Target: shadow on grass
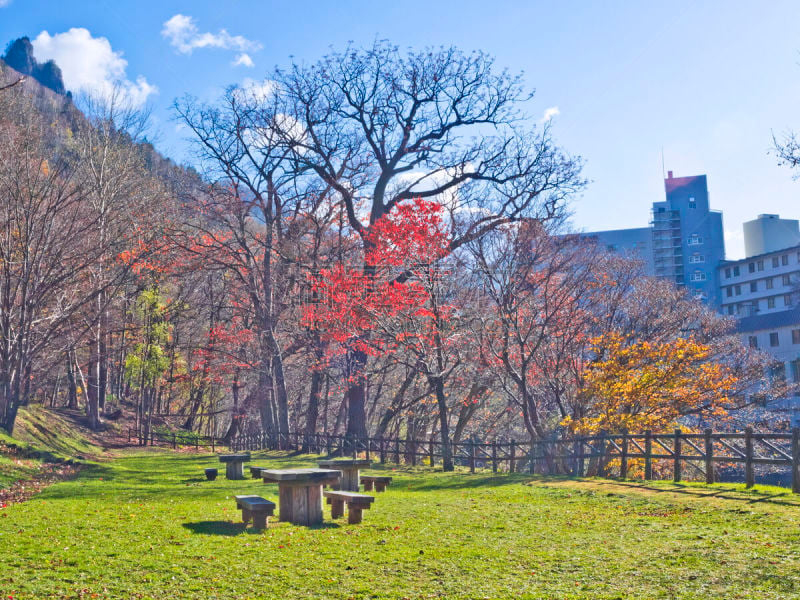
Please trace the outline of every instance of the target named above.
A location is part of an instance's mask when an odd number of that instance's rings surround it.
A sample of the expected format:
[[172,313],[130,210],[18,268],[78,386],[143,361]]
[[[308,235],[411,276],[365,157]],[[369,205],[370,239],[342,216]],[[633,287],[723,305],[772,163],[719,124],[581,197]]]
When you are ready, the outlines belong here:
[[[715,487],[710,486],[704,487],[692,486],[680,483],[669,483],[662,485],[651,485],[645,482],[593,480],[594,483],[600,486],[607,486],[624,487],[658,493],[672,493],[688,495],[698,498],[717,498],[751,504],[759,503],[774,504],[786,506],[800,507],[800,498],[790,491],[775,493],[761,492],[757,490],[744,490],[734,487]],[[543,478],[539,481],[547,482],[547,478]]]
[[204,535],[235,536],[247,531],[247,524],[241,523],[233,523],[229,521],[202,521],[198,522],[182,523],[183,527],[189,529],[192,533]]

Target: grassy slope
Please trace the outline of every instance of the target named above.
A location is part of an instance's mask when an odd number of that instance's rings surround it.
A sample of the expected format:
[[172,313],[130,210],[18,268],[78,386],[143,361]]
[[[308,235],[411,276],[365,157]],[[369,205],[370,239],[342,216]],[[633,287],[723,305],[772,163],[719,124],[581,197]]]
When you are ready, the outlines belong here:
[[48,470],[46,463],[72,458],[79,456],[86,457],[98,455],[102,450],[93,439],[89,438],[86,431],[71,416],[37,407],[20,409],[13,438],[0,431],[0,491],[20,480],[29,480]]
[[[170,454],[156,451],[125,454],[111,463],[86,467],[76,479],[54,485],[32,500],[0,512],[0,589],[4,598],[89,597],[132,598],[484,598],[800,598],[800,500],[775,487],[744,493],[739,486],[678,487],[667,484],[632,487],[623,482],[532,480],[524,475],[450,474],[398,469],[393,486],[379,496],[361,525],[349,526],[344,518],[330,523],[328,508],[324,528],[308,528],[279,523],[260,533],[242,527],[231,496],[238,493],[255,493],[276,500],[277,486],[254,481],[202,480],[202,467],[218,465],[212,455]],[[289,459],[272,454],[251,463],[280,467],[310,463],[307,457]]]

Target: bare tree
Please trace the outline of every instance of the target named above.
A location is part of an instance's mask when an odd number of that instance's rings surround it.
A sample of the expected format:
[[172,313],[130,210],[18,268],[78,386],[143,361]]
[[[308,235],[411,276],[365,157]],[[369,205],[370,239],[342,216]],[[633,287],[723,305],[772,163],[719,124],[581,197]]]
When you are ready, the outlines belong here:
[[[521,78],[495,69],[492,58],[480,52],[467,54],[451,47],[404,53],[385,41],[366,49],[346,48],[308,66],[295,64],[272,75],[278,104],[269,114],[283,116],[263,124],[276,132],[283,145],[291,150],[296,177],[315,176],[335,191],[346,212],[349,228],[367,245],[371,226],[401,202],[417,197],[437,199],[449,207],[455,233],[450,249],[455,249],[505,223],[525,218],[547,219],[560,212],[564,198],[582,186],[579,161],[564,153],[552,143],[548,126],[538,131],[522,110],[532,95],[525,91]],[[348,356],[347,434],[362,437],[366,435],[366,354],[355,350]],[[362,272],[368,277],[374,273],[374,266],[364,263]]]

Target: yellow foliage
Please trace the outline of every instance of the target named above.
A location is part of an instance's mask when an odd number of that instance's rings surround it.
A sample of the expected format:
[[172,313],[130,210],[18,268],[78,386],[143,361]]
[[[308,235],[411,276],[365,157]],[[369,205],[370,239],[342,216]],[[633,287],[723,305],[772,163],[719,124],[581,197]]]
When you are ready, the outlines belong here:
[[627,337],[617,333],[610,333],[591,340],[593,351],[598,358],[587,366],[584,389],[581,394],[586,414],[576,419],[568,417],[561,423],[578,433],[591,434],[599,432],[662,430],[673,427],[680,416],[692,413],[723,415],[738,379],[727,367],[714,361],[710,347],[691,338],[680,338],[666,342],[651,343],[646,341],[632,342]]

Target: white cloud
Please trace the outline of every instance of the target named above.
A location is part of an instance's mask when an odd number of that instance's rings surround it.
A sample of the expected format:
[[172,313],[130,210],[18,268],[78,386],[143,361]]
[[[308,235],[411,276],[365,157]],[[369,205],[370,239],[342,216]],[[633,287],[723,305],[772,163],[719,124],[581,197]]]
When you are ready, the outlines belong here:
[[127,62],[119,51],[113,51],[108,39],[104,37],[94,38],[86,28],[71,28],[67,32],[51,35],[46,31],[42,31],[32,42],[35,56],[40,63],[52,59],[61,68],[65,85],[68,90],[75,92],[82,92],[109,98],[115,93],[121,94],[122,98],[134,106],[141,106],[151,94],[157,93],[157,87],[151,84],[141,75],[136,78],[135,82],[128,79],[126,75]]
[[11,0],[0,0],[0,8],[7,6],[10,4]]
[[244,66],[250,68],[254,67],[254,63],[251,57],[246,53],[240,53],[235,59],[232,63],[233,66]]
[[180,54],[191,54],[196,48],[216,48],[237,50],[241,52],[261,50],[262,46],[259,42],[249,40],[241,36],[230,35],[224,28],[215,34],[210,32],[200,33],[194,19],[186,15],[176,14],[164,23],[161,33]]
[[550,121],[554,117],[559,115],[560,113],[558,106],[548,107],[544,112],[541,121],[542,123]]
[[258,102],[262,102],[270,96],[275,91],[276,86],[274,81],[267,79],[260,81],[255,80],[246,76],[242,81],[242,84],[238,87],[244,95],[243,98],[246,98],[254,100]]

